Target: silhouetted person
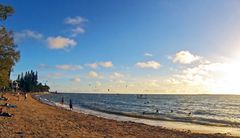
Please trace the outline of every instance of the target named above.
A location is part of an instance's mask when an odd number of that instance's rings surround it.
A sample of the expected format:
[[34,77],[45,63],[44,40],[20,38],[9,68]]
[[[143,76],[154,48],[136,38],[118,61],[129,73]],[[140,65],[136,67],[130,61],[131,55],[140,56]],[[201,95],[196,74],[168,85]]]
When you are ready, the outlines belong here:
[[61,102],[62,106],[64,103],[64,97],[62,97]]
[[173,110],[171,110],[171,113],[173,113]]
[[13,81],[12,86],[12,87],[14,90],[14,92],[17,92],[18,87],[18,83],[15,81]]
[[156,109],[156,113],[159,113],[159,111],[160,110]]
[[72,100],[70,98],[69,105],[70,110],[73,110]]

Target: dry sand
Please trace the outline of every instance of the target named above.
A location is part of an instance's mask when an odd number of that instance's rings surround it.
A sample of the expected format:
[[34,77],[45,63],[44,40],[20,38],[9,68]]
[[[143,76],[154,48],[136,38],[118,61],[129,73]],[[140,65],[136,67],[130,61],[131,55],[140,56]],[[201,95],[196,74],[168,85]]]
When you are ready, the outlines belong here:
[[[72,112],[67,110],[43,104],[38,101],[34,99],[29,95],[26,101],[22,95],[19,102],[17,97],[10,94],[5,94],[6,97],[10,98],[8,103],[17,105],[17,108],[4,108],[4,111],[14,114],[14,117],[0,117],[0,138],[19,137],[41,137],[45,138],[52,137],[54,138],[59,137],[98,137],[96,138],[105,137],[137,137],[152,138],[156,137],[165,138],[199,138],[214,137],[214,138],[231,137],[226,135],[218,134],[203,134],[191,133],[190,131],[184,132],[175,130],[171,130],[161,127],[149,126],[144,124],[140,124],[131,122],[122,122],[101,118],[95,116]],[[0,103],[5,103],[4,101],[0,101]]]

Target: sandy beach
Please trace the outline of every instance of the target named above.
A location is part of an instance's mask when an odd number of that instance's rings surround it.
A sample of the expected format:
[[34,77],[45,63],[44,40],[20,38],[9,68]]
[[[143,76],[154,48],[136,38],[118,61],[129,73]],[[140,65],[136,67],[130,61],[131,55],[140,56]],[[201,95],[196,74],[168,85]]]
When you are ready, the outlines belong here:
[[[151,138],[155,137],[170,138],[190,138],[220,137],[218,138],[227,137],[231,137],[226,135],[220,134],[204,134],[192,133],[189,131],[184,131],[170,130],[162,127],[158,127],[141,124],[130,122],[122,122],[108,119],[100,118],[95,116],[73,112],[44,104],[32,98],[30,94],[26,101],[22,95],[19,102],[17,97],[10,94],[5,94],[6,97],[10,98],[8,103],[17,105],[17,108],[4,108],[3,111],[10,113],[15,115],[12,117],[0,117],[0,137],[65,137],[147,137]],[[5,103],[5,101],[0,101],[1,104]]]

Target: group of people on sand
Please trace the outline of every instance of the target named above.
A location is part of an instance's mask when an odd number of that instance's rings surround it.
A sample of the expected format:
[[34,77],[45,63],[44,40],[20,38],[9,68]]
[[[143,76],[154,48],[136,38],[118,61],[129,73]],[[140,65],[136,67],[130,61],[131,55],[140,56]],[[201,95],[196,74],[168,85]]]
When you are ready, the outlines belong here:
[[13,115],[4,111],[4,108],[16,108],[16,105],[12,105],[6,102],[9,101],[9,98],[5,96],[4,96],[3,92],[0,97],[0,101],[2,102],[3,101],[6,103],[4,104],[0,104],[0,117],[12,117]]
[[[11,117],[14,115],[9,113],[5,111],[4,110],[4,109],[9,108],[17,108],[17,106],[13,104],[9,104],[8,102],[9,100],[8,96],[7,98],[3,92],[0,96],[0,117]],[[28,95],[26,94],[28,93],[21,93],[21,94],[19,93],[15,94],[17,93],[13,93],[12,95],[17,97],[17,101],[21,101],[20,100],[21,95],[24,95],[24,100],[27,100]]]
[[[69,99],[69,109],[72,110],[73,110],[73,104],[71,99]],[[62,106],[64,103],[64,97],[62,97],[61,102]]]

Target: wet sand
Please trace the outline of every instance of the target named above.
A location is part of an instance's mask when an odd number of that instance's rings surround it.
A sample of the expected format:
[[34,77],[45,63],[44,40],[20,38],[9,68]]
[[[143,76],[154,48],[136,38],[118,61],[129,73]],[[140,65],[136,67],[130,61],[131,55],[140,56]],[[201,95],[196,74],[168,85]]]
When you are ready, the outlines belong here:
[[[205,138],[209,137],[214,138],[231,137],[226,135],[220,134],[207,134],[193,133],[189,131],[184,131],[172,130],[161,127],[147,125],[138,123],[128,122],[124,122],[107,119],[85,114],[73,112],[68,110],[62,109],[44,104],[34,99],[29,95],[26,101],[22,95],[19,102],[17,97],[10,94],[5,94],[6,97],[10,98],[8,103],[17,105],[17,108],[5,108],[2,110],[15,115],[12,117],[0,117],[0,137],[45,137],[43,138],[50,137],[74,137],[98,137],[145,137],[152,138],[156,137],[169,138]],[[0,103],[5,103],[5,101],[0,101]]]

